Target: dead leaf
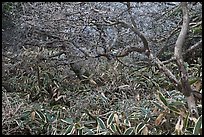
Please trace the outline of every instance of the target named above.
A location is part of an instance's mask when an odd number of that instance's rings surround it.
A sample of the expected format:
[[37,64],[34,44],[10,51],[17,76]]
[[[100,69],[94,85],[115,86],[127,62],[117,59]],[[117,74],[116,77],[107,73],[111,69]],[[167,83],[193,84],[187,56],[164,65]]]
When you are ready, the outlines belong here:
[[114,115],[114,117],[115,121],[118,126],[120,125],[119,117],[118,116],[116,112]]
[[90,79],[89,82],[94,85],[98,85],[97,84],[93,79]]
[[143,136],[144,135],[148,135],[148,131],[149,131],[147,126],[145,126],[142,131]]
[[155,123],[156,126],[160,125],[161,122],[164,116],[164,113],[162,113],[156,118]]
[[196,81],[194,84],[193,82],[193,87],[194,87],[196,91],[200,91],[202,88],[202,82],[203,81],[200,80]]
[[130,85],[122,85],[117,88],[121,89],[125,89],[130,87]]
[[159,107],[154,107],[152,114],[154,115],[158,115],[160,112],[158,108]]
[[177,133],[177,135],[181,135],[183,127],[183,119],[180,115],[178,118],[177,124],[176,122],[175,130]]
[[35,120],[35,112],[34,110],[31,114],[31,119],[34,120]]
[[138,102],[140,99],[140,97],[139,92],[135,97]]
[[189,119],[195,123],[196,123],[198,119],[194,117],[189,117]]

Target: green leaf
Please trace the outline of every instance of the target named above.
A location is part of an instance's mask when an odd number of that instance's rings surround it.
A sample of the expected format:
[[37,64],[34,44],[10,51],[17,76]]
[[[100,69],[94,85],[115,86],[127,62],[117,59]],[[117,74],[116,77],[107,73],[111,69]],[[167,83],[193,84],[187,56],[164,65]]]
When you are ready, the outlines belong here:
[[76,129],[80,129],[81,127],[81,126],[80,122],[76,122],[78,123],[75,123],[75,127]]
[[191,85],[198,81],[199,79],[195,77],[193,79],[192,77],[189,81],[190,86]]
[[89,110],[86,109],[84,110],[87,115],[88,113],[88,116],[94,120],[96,120],[96,116],[95,116],[92,114],[91,113]]
[[169,103],[169,105],[174,106],[183,106],[185,104],[183,102],[179,101],[176,101]]
[[192,29],[193,34],[198,34],[202,33],[202,29],[201,25]]
[[75,127],[74,125],[69,125],[66,130],[64,134],[65,135],[69,135],[73,134]]
[[95,120],[91,120],[89,121],[84,121],[84,126],[87,127],[92,128],[94,124],[95,126],[96,122]]
[[69,124],[73,124],[73,119],[71,118],[66,118],[65,120],[61,119],[61,121],[66,123]]
[[200,129],[202,133],[202,114],[198,119],[194,127],[193,131],[193,135],[201,135],[200,133]]
[[78,129],[77,134],[79,135],[83,135],[83,128],[85,127],[82,127]]
[[56,119],[55,115],[48,113],[46,113],[47,120],[50,122],[52,122]]
[[125,119],[124,122],[125,126],[131,127],[131,124],[129,120],[127,119]]
[[190,114],[189,112],[185,118],[184,123],[184,129],[185,131],[188,127],[189,119]]
[[144,122],[140,122],[137,126],[135,132],[136,130],[136,134],[139,134],[145,126],[146,125],[142,123]]
[[57,118],[56,116],[57,119],[60,118],[61,112],[59,111],[57,111]]
[[127,129],[126,129],[124,133],[124,135],[132,135],[134,130],[134,129],[135,128],[131,127]]
[[93,129],[91,129],[84,127],[84,131],[83,129],[84,133],[84,135],[94,135],[94,133]]
[[168,106],[167,100],[166,99],[162,93],[160,91],[159,93],[159,98],[165,106]]
[[107,120],[107,127],[111,125],[113,123],[114,119],[114,112],[110,114]]
[[168,107],[171,111],[179,113],[179,111],[175,106],[171,105],[168,106]]
[[36,109],[36,113],[41,120],[43,120],[44,123],[47,123],[47,119],[45,115],[41,112],[37,110]]
[[118,132],[117,131],[116,126],[116,124],[114,123],[110,125],[110,130],[114,133]]
[[161,105],[154,101],[153,102],[155,105],[157,107],[161,110],[163,111],[164,109]]
[[105,124],[101,118],[97,117],[97,122],[100,128],[102,129],[106,129],[106,128]]
[[30,115],[31,111],[32,110],[28,110],[24,112],[23,111],[22,117],[21,115],[20,120],[25,121],[23,120],[27,120]]
[[118,125],[116,125],[116,130],[117,130],[119,134],[123,134],[122,133]]

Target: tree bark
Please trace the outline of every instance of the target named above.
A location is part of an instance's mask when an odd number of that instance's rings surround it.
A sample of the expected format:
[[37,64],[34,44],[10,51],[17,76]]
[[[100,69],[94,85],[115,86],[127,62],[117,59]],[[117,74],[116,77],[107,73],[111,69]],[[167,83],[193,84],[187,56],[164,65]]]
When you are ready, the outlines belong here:
[[188,74],[184,66],[184,63],[182,53],[182,47],[185,41],[187,34],[189,26],[189,17],[188,13],[187,4],[186,2],[182,2],[181,4],[183,15],[183,23],[182,28],[176,42],[174,50],[174,55],[176,59],[177,64],[180,72],[181,80],[181,87],[182,85],[181,92],[183,93],[187,100],[189,110],[190,110],[191,115],[198,117],[198,111],[196,107],[195,99],[192,93],[192,90],[190,84],[188,80]]

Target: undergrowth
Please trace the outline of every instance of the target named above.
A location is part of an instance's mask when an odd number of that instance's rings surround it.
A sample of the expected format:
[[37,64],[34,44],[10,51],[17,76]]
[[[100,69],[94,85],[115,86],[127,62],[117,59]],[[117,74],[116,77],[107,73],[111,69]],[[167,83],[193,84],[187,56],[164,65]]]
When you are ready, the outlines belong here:
[[[63,70],[68,69],[61,67],[61,71],[56,67],[50,67],[45,63],[39,63],[37,67],[28,57],[27,64],[27,69],[19,67],[13,75],[8,75],[12,72],[7,72],[7,77],[3,80],[11,85],[15,91],[9,93],[4,87],[2,90],[2,134],[11,135],[15,134],[38,135],[69,135],[73,134],[78,135],[121,135],[125,134],[132,135],[156,135],[160,134],[183,135],[201,134],[202,120],[202,106],[200,101],[197,105],[200,115],[198,119],[191,117],[188,112],[184,96],[178,91],[174,87],[163,74],[158,71],[156,67],[139,67],[129,68],[119,65],[115,62],[110,63],[108,68],[102,64],[96,67],[96,75],[105,77],[105,85],[101,86],[94,86],[90,84],[83,84],[73,75],[65,77]],[[193,71],[192,76],[198,77],[197,71]],[[197,70],[195,65],[193,69],[189,67],[188,71]],[[39,70],[40,76],[37,74]],[[196,82],[195,79],[192,84]]]

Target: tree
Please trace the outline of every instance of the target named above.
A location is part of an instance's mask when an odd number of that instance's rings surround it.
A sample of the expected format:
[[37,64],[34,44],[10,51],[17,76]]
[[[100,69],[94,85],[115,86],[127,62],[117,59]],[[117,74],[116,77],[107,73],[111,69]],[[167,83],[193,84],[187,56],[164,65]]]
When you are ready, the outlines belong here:
[[[90,61],[89,64],[96,63],[104,56],[109,61],[119,61],[123,66],[150,65],[156,65],[160,71],[164,72],[164,73],[175,86],[180,91],[186,96],[190,111],[197,115],[193,93],[189,81],[188,74],[184,66],[184,56],[193,51],[202,44],[201,38],[190,44],[193,45],[186,48],[187,43],[186,38],[188,34],[193,35],[190,31],[194,30],[201,25],[200,16],[195,15],[200,12],[195,10],[196,5],[198,10],[201,6],[200,2],[194,5],[191,3],[145,3],[141,2],[137,3],[124,2],[110,3],[105,2],[99,3],[76,2],[74,3],[62,3],[58,2],[52,3],[44,3],[40,2],[36,3],[22,3],[14,4],[13,7],[16,11],[19,10],[21,14],[15,17],[21,22],[17,26],[22,29],[23,36],[19,38],[21,47],[19,48],[38,48],[38,52],[47,51],[41,56],[37,56],[38,61],[43,61],[48,60],[52,62],[51,65],[59,66],[60,65],[68,65],[73,62],[96,59],[94,61]],[[180,77],[175,76],[172,71],[165,66],[172,61],[176,61],[179,71]],[[129,58],[124,64],[123,58]],[[193,13],[189,18],[189,12]],[[183,52],[184,46],[187,51]]]

